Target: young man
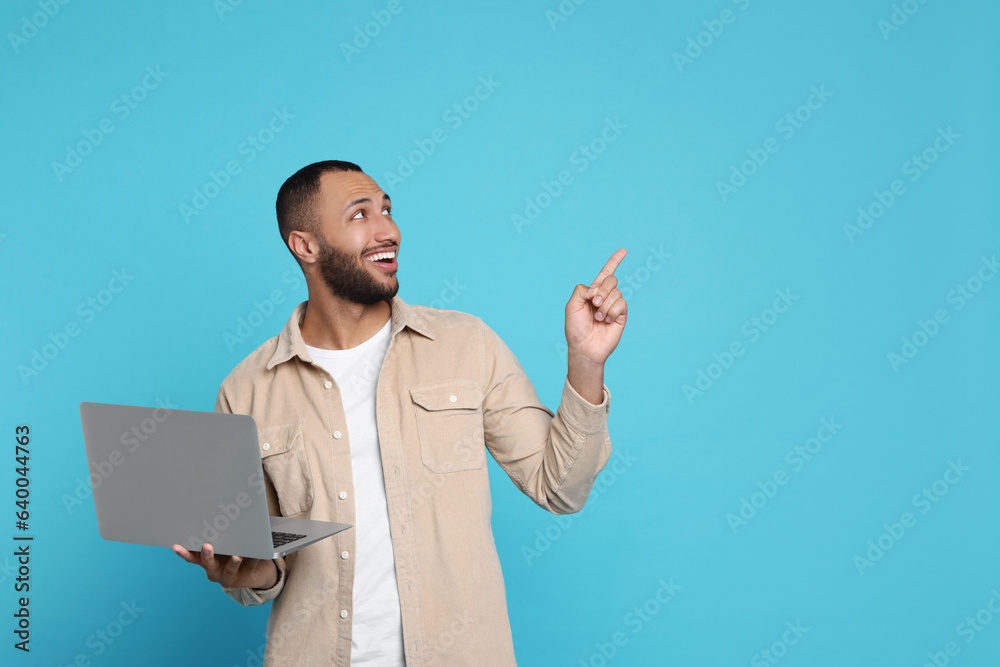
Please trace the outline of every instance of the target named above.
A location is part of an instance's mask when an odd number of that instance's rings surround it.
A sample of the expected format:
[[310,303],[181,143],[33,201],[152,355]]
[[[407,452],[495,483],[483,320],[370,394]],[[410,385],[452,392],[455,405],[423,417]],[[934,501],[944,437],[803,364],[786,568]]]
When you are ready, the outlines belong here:
[[462,313],[406,304],[396,295],[400,232],[392,216],[390,198],[357,165],[339,160],[311,164],[290,177],[279,190],[276,206],[281,235],[305,274],[309,298],[295,309],[283,330],[243,360],[221,384],[215,410],[252,415],[257,420],[270,514],[350,523],[355,527],[275,561],[215,556],[209,543],[196,553],[174,545],[181,558],[198,565],[238,603],[252,606],[274,600],[267,631],[265,665],[451,665],[515,665],[502,573],[492,534],[486,449],[524,493],[544,509],[560,515],[580,511],[611,450],[607,422],[610,395],[603,383],[603,365],[620,340],[628,311],[613,275],[626,250],[617,251],[590,285],[577,285],[565,309],[569,368],[556,414],[543,405],[513,354],[479,318]]

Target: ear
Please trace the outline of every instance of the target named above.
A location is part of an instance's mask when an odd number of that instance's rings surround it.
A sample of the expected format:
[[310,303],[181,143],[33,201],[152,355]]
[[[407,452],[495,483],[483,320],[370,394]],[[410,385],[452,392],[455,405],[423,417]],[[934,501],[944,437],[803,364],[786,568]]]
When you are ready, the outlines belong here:
[[311,264],[318,261],[320,252],[320,246],[315,236],[310,232],[298,230],[294,230],[289,234],[288,245],[290,250],[300,263],[307,264]]

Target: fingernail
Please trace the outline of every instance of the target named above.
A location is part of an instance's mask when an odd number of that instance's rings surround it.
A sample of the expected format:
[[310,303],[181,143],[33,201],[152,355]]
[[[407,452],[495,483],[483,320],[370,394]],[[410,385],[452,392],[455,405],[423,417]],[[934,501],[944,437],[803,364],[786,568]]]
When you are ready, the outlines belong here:
[[600,306],[600,305],[603,301],[603,297],[599,296],[598,296],[593,299],[593,302],[594,306]]
[[599,310],[594,317],[599,321],[603,320],[604,319],[604,315]]

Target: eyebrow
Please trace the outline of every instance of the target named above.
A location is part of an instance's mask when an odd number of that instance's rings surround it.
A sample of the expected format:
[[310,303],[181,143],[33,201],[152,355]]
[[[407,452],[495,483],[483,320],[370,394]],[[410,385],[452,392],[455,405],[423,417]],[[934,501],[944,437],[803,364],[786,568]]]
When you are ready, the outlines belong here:
[[[348,203],[344,210],[345,212],[354,206],[358,204],[365,203],[371,203],[372,199],[366,196],[355,199]],[[383,193],[383,202],[389,202],[391,205],[391,200],[387,194]]]

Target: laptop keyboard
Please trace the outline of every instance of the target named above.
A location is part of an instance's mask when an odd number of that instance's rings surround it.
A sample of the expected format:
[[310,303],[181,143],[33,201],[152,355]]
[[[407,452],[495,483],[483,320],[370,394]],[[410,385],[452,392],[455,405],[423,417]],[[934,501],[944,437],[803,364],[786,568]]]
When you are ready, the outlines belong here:
[[282,546],[299,539],[306,537],[306,534],[298,534],[273,531],[272,532],[273,545],[275,549]]

